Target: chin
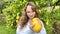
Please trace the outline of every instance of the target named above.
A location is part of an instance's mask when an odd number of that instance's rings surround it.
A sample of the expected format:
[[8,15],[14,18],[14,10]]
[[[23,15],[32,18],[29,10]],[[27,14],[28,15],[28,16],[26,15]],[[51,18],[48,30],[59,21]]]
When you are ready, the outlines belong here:
[[34,18],[29,18],[32,19]]

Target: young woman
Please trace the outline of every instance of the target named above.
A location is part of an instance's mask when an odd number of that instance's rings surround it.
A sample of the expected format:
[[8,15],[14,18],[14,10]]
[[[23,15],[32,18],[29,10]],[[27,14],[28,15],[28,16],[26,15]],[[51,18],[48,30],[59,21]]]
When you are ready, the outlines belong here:
[[[43,22],[39,19],[38,12],[38,10],[33,2],[28,2],[25,7],[24,12],[21,17],[18,23],[17,27],[16,34],[46,34],[46,30],[45,30]],[[39,24],[40,22],[42,24],[42,28],[40,32],[36,33],[38,32],[34,32],[32,28],[35,26],[31,24],[31,20],[36,17],[37,17],[39,21]]]

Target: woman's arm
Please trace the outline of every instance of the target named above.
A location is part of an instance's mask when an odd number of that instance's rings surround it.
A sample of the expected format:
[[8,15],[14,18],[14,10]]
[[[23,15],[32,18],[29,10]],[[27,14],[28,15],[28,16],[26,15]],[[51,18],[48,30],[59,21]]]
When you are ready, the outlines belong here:
[[16,34],[21,34],[21,28],[20,24],[17,24]]

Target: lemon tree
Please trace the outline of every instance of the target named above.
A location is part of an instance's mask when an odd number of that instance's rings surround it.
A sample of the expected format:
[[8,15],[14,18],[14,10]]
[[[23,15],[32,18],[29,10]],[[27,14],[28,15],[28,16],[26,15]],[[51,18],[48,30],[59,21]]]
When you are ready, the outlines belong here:
[[4,15],[5,15],[6,19],[5,17],[5,20],[7,24],[6,23],[7,27],[12,27],[12,28],[16,27],[18,20],[19,20],[23,10],[22,10],[24,6],[24,5],[26,2],[27,1],[22,2],[22,0],[21,1],[19,0],[15,1],[14,1],[9,4],[11,5],[6,6],[6,8],[2,10]]

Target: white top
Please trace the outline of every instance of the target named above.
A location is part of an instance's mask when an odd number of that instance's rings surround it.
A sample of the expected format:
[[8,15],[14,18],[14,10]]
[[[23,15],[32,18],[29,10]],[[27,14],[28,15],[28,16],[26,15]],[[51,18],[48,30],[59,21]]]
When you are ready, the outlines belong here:
[[42,25],[42,30],[38,33],[37,33],[33,31],[28,27],[30,26],[29,21],[26,26],[27,27],[25,27],[21,30],[20,31],[19,26],[17,27],[16,34],[46,34],[46,30],[45,29],[42,21],[40,21]]

